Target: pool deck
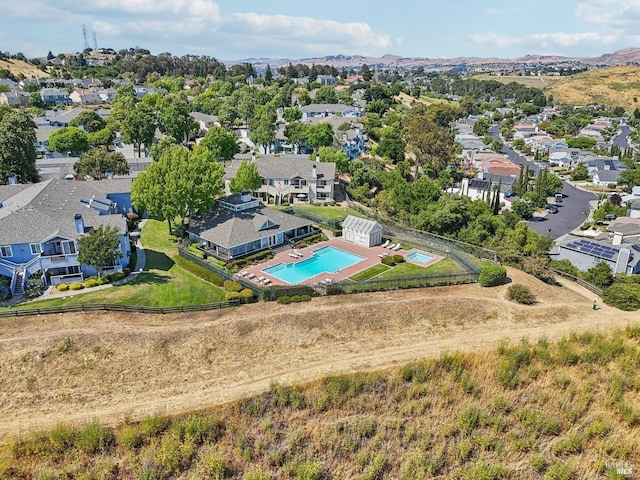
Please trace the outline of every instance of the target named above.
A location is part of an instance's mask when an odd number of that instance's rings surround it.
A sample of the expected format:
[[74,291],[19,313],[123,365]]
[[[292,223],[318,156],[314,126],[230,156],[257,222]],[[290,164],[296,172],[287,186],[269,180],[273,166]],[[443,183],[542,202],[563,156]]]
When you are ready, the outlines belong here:
[[308,279],[298,284],[313,285],[328,279],[337,282],[380,263],[382,254],[395,255],[402,255],[408,262],[425,267],[439,261],[442,257],[429,252],[423,252],[434,258],[427,262],[420,262],[406,259],[406,255],[412,252],[422,250],[414,249],[408,250],[400,249],[396,251],[381,246],[365,247],[337,238],[317,243],[301,249],[297,249],[303,256],[299,258],[292,258],[289,254],[294,253],[292,248],[279,253],[271,260],[247,268],[241,271],[256,275],[251,281],[258,283],[258,278],[262,277],[271,281],[270,285],[290,285],[280,279],[263,272],[268,268],[278,264],[288,264],[300,262],[311,257],[314,251],[327,246],[332,246],[363,257],[363,260],[334,273],[324,272]]

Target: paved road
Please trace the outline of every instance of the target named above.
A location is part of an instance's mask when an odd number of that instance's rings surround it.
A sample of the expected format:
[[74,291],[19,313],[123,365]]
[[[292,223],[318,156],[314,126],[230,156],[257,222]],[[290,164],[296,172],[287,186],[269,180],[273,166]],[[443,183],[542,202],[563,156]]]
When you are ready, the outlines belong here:
[[583,223],[589,214],[590,208],[589,202],[597,199],[597,196],[593,193],[580,190],[565,182],[562,192],[564,196],[562,203],[558,203],[559,212],[555,214],[546,212],[540,221],[532,221],[528,222],[530,227],[540,234],[548,235],[549,238],[556,239],[570,232],[578,227]]
[[612,141],[613,144],[616,145],[622,149],[626,149],[631,147],[628,141],[629,139],[629,135],[631,131],[631,126],[623,125],[619,127],[620,133],[613,138]]
[[[564,196],[563,202],[558,204],[559,212],[555,214],[551,214],[545,211],[544,216],[540,217],[541,214],[535,214],[536,218],[541,218],[541,220],[528,222],[530,227],[540,234],[548,235],[551,239],[557,239],[570,232],[581,225],[587,217],[590,210],[590,206],[589,202],[598,198],[595,194],[578,189],[564,181],[564,186],[562,192]],[[510,160],[514,163],[524,166],[528,164],[530,169],[535,175],[539,169],[534,162],[528,160],[505,144],[501,152],[508,155]],[[501,140],[498,126],[494,126],[489,129],[489,134],[495,139]]]

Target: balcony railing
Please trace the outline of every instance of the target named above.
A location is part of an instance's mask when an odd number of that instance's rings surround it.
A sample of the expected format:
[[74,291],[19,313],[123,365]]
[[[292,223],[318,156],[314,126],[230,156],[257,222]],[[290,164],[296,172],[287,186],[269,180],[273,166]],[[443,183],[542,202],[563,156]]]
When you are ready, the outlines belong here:
[[67,254],[45,255],[41,256],[41,260],[40,264],[42,269],[55,268],[65,265],[78,265],[78,253],[74,253],[72,254]]

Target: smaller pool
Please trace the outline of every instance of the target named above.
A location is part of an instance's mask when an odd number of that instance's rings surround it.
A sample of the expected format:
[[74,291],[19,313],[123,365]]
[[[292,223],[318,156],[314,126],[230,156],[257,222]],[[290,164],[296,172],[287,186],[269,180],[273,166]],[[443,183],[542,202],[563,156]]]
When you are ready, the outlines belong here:
[[422,263],[426,263],[431,260],[433,259],[433,257],[423,252],[419,251],[414,251],[405,256],[409,259],[416,262]]

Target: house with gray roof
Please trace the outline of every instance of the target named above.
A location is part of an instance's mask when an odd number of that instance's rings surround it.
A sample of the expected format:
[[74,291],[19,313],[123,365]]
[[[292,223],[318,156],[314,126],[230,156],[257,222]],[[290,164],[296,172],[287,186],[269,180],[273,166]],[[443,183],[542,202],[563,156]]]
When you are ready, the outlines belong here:
[[66,89],[62,88],[42,88],[40,92],[41,99],[42,99],[46,106],[58,106],[69,105],[71,104],[71,100],[68,93]]
[[[312,161],[305,155],[266,155],[260,158],[255,158],[255,153],[251,160],[256,164],[259,173],[263,180],[262,186],[254,192],[263,202],[278,205],[284,203],[295,203],[328,202],[334,200],[334,184],[336,176],[336,168],[335,163]],[[230,193],[230,182],[235,176],[242,160],[238,157],[225,172],[225,190]]]
[[302,122],[309,118],[316,117],[329,117],[333,115],[339,115],[343,117],[353,117],[357,118],[361,117],[363,113],[361,108],[342,104],[311,104],[300,107],[303,113]]
[[[95,268],[78,263],[79,238],[98,226],[115,227],[119,235],[122,258],[103,270],[109,273],[122,271],[128,265],[131,252],[126,219],[119,211],[110,193],[105,194],[102,190],[109,190],[105,184],[101,189],[95,189],[91,182],[80,182],[53,179],[30,185],[0,185],[0,252],[0,275],[11,278],[11,290],[14,295],[22,293],[27,280],[33,275],[39,276],[46,286],[81,281],[87,276],[96,274]],[[127,186],[114,184],[115,194],[128,196],[128,192],[119,192]]]
[[592,239],[576,237],[569,237],[553,248],[549,253],[551,260],[560,260],[567,259],[577,268],[582,271],[586,271],[598,264],[603,262],[610,266],[612,272],[616,273],[636,274],[640,273],[640,239],[626,237],[622,232],[614,232],[602,239]]
[[229,260],[267,249],[273,249],[309,235],[315,232],[310,221],[277,210],[273,210],[260,204],[259,200],[245,192],[240,194],[233,194],[218,200],[214,209],[205,214],[191,217],[187,232],[191,241],[199,243],[201,248],[206,254],[211,255],[223,260]]

